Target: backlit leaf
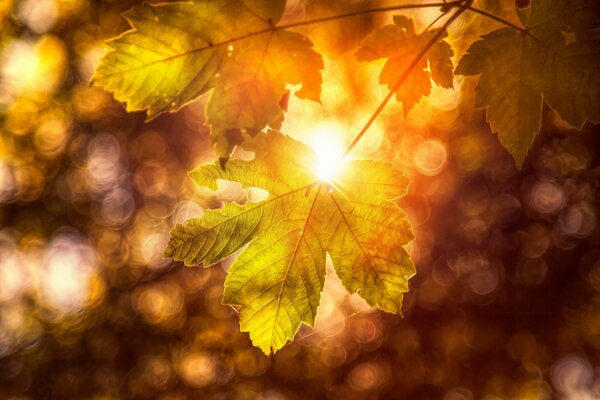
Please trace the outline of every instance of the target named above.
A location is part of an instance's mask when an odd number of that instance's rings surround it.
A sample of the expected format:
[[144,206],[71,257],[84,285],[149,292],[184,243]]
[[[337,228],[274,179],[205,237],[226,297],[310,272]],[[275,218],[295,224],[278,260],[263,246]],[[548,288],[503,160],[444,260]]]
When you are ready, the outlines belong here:
[[[367,37],[362,46],[354,53],[359,61],[370,61],[383,58],[388,59],[384,66],[380,76],[380,84],[386,84],[391,91],[400,78],[407,70],[420,51],[427,47],[429,42],[433,40],[437,30],[431,30],[417,35],[414,20],[402,15],[396,15],[394,19],[394,24],[387,25],[377,30]],[[434,42],[396,92],[397,100],[403,103],[404,114],[408,113],[421,98],[430,94],[431,88],[431,79],[440,86],[446,88],[453,88],[453,68],[451,60],[453,51],[449,44],[443,40],[446,34],[440,39]]]
[[481,75],[477,86],[476,107],[487,108],[487,119],[493,131],[498,132],[500,140],[513,156],[520,168],[540,128],[543,99],[565,120],[579,129],[586,120],[600,123],[600,31],[600,4],[593,0],[534,0],[529,8],[518,10],[521,22],[530,35],[525,34],[511,28],[503,28],[486,35],[472,45],[461,59],[455,73],[463,75]]
[[302,88],[296,92],[296,96],[316,101],[320,99],[322,58],[313,48],[312,42],[301,34],[277,29],[274,25],[282,16],[285,5],[285,0],[205,0],[193,2],[178,2],[155,5],[144,3],[125,14],[133,29],[108,42],[109,49],[103,57],[92,78],[92,83],[114,94],[116,99],[126,103],[128,111],[147,110],[148,119],[164,112],[173,112],[208,91],[213,90],[206,108],[207,119],[218,154],[226,159],[236,144],[242,143],[246,133],[254,134],[267,126],[279,128],[286,108],[287,84],[301,84]]
[[259,134],[244,147],[255,152],[253,161],[231,160],[224,171],[218,164],[207,164],[192,171],[191,175],[199,185],[215,189],[218,178],[240,182],[245,187],[259,187],[269,191],[269,197],[261,202],[239,205],[231,202],[220,209],[206,211],[202,217],[189,220],[173,229],[165,255],[190,265],[209,266],[247,246],[229,269],[222,301],[240,308],[240,326],[243,331],[249,331],[253,343],[267,353],[276,351],[295,335],[302,322],[313,326],[324,282],[326,253],[330,254],[334,267],[344,286],[351,292],[358,291],[368,303],[393,313],[400,313],[403,295],[408,289],[408,280],[415,272],[413,262],[403,247],[413,238],[408,218],[392,200],[407,193],[408,179],[388,164],[366,160],[342,161],[337,174],[329,181],[320,180],[313,170],[316,163],[314,153],[306,146],[275,131]]

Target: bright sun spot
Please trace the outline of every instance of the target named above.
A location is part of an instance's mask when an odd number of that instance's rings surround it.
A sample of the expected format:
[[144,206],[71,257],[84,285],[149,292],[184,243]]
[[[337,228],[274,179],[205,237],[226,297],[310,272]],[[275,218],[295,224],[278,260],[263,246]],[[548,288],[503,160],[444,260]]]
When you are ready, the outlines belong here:
[[326,121],[318,124],[307,132],[307,143],[312,148],[316,155],[317,163],[315,167],[315,171],[318,177],[326,181],[331,181],[339,169],[341,160],[342,160],[346,146],[345,135],[346,129],[344,125],[337,121]]

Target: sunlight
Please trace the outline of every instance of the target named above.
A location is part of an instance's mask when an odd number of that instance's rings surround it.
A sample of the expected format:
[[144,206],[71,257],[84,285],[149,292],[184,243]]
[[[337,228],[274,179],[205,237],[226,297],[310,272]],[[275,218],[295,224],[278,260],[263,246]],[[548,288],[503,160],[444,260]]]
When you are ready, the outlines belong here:
[[322,180],[330,182],[339,170],[341,160],[342,160],[346,146],[345,135],[346,128],[341,122],[333,120],[321,122],[317,125],[307,132],[307,143],[312,148],[316,155],[317,161],[315,168],[316,175]]
[[51,91],[60,83],[63,77],[62,72],[66,55],[63,43],[55,37],[50,35],[45,35],[35,42],[27,40],[18,40],[13,42],[3,50],[0,56],[0,75],[3,80],[4,90],[13,95],[17,95],[25,90],[36,93]]

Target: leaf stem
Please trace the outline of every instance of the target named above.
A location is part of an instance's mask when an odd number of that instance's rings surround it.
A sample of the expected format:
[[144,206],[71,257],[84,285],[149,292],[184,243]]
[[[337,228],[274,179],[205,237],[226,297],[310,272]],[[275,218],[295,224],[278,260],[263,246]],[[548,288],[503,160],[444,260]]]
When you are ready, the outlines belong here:
[[459,7],[464,3],[464,0],[455,0],[457,1],[428,3],[418,3],[381,7],[368,9],[325,17],[279,25],[274,26],[278,29],[286,29],[304,26],[307,25],[321,23],[345,18],[381,12],[397,11],[404,9],[414,9],[436,7],[442,8],[443,7],[450,9],[450,8]]
[[416,3],[367,9],[344,14],[341,14],[309,20],[301,21],[278,25],[274,25],[270,27],[248,33],[222,41],[191,49],[178,54],[153,61],[147,64],[142,65],[123,71],[115,72],[114,75],[127,72],[127,73],[156,64],[170,61],[193,54],[200,53],[204,51],[218,47],[225,46],[247,39],[278,30],[282,30],[331,21],[350,17],[369,14],[373,13],[395,11],[405,9],[415,9],[437,7],[448,9],[461,6],[466,0],[456,0],[449,2],[421,3]]
[[382,7],[368,9],[309,20],[301,21],[278,25],[252,32],[225,40],[189,50],[184,52],[129,69],[125,71],[115,72],[115,75],[127,72],[132,72],[139,69],[163,62],[168,62],[178,58],[201,52],[218,47],[232,44],[233,43],[277,30],[282,30],[331,21],[357,16],[381,12],[396,11],[406,9],[416,9],[438,7],[442,10],[442,17],[450,9],[459,7],[464,13],[465,4],[468,4],[467,9],[473,12],[478,13],[492,19],[525,33],[535,39],[527,30],[519,27],[501,18],[471,6],[474,0],[456,0],[449,1],[426,3],[416,3]]
[[554,52],[554,51],[551,47],[547,45],[532,34],[529,29],[521,27],[506,20],[500,17],[483,10],[479,9],[475,7],[469,6],[467,9],[472,12],[479,14],[502,24],[513,29],[514,29],[531,38],[539,44],[551,51]]
[[423,31],[423,33],[428,31],[440,20],[447,14],[445,13],[440,13]]
[[483,10],[475,7],[469,6],[467,10],[481,15],[493,20],[513,29],[517,30],[525,34],[530,35],[530,33],[527,29],[523,28],[504,19],[500,17]]
[[419,63],[432,46],[440,39],[450,25],[471,6],[473,0],[467,0],[466,2],[462,1],[459,9],[451,15],[451,16],[435,34],[421,51],[416,56],[399,78],[386,96],[357,135],[344,152],[344,156],[347,156],[354,148],[366,133],[381,113],[387,104],[396,93],[412,71]]

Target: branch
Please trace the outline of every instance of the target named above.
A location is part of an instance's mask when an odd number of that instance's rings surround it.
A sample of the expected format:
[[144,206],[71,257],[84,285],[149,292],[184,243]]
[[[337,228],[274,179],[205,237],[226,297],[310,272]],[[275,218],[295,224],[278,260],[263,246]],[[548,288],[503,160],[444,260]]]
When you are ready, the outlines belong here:
[[298,27],[313,24],[325,22],[374,13],[396,11],[406,9],[430,8],[432,7],[448,9],[459,7],[464,3],[464,0],[455,0],[457,1],[429,3],[413,4],[408,4],[375,8],[362,10],[344,14],[341,14],[309,20],[279,25],[275,28],[281,29],[285,29]]
[[500,17],[480,9],[471,6],[467,8],[468,10],[486,17],[502,24],[506,26],[514,29],[520,32],[531,36],[529,31]]
[[458,1],[415,4],[409,4],[368,9],[349,13],[291,23],[274,26],[245,34],[243,35],[189,50],[172,56],[167,57],[123,71],[116,72],[114,75],[127,72],[127,73],[156,64],[170,61],[217,47],[229,45],[237,42],[243,40],[278,30],[282,30],[299,27],[312,24],[327,22],[350,17],[373,13],[394,11],[405,9],[414,9],[436,7],[447,9],[460,6],[465,0],[456,0]]
[[423,31],[423,32],[427,32],[441,19],[447,14],[445,13],[440,13]]
[[525,35],[526,35],[553,53],[556,51],[551,47],[547,45],[536,37],[526,28],[521,27],[506,20],[500,17],[480,9],[470,6],[466,10],[479,14],[502,24],[506,26],[516,30]]
[[395,94],[412,71],[417,66],[421,60],[429,50],[440,38],[446,31],[447,28],[463,13],[471,6],[473,0],[468,0],[465,2],[460,2],[461,4],[460,8],[452,15],[436,33],[421,51],[417,55],[409,65],[374,112],[358,134],[347,148],[344,154],[345,157],[350,153],[361,139],[366,133],[391,99]]

